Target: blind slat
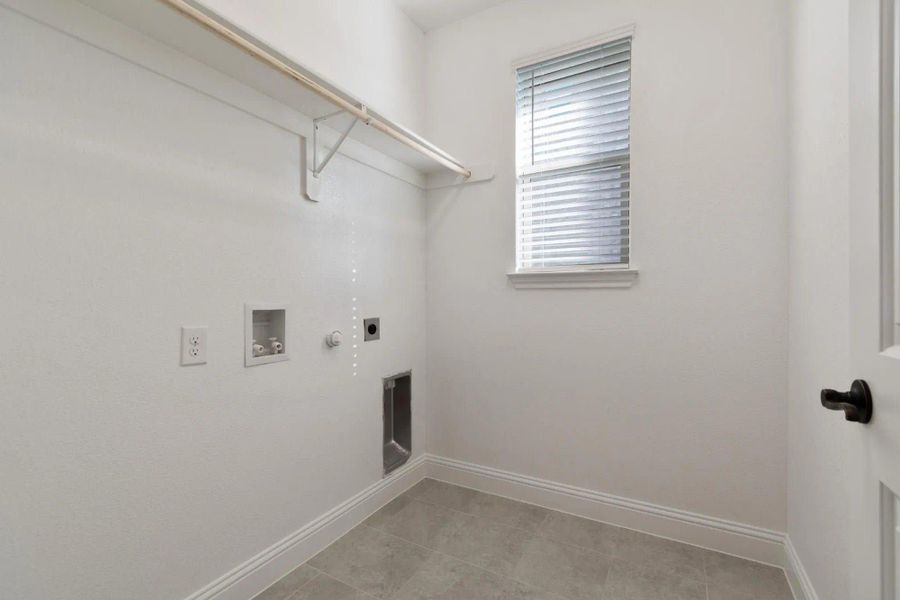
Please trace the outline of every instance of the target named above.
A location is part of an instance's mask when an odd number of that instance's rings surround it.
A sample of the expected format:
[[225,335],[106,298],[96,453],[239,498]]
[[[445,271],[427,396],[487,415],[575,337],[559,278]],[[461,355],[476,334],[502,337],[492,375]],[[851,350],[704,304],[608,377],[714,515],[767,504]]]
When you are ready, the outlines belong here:
[[620,238],[623,233],[627,233],[627,228],[615,227],[609,227],[605,228],[590,228],[574,229],[570,228],[563,230],[551,230],[540,232],[532,232],[522,237],[522,243],[527,244],[535,238],[540,238],[548,241],[562,238],[583,239],[587,239]]
[[[531,123],[530,108],[519,115],[519,128],[524,131],[539,131],[543,128],[547,128],[571,121],[594,119],[620,120],[629,118],[629,102],[624,101],[613,107],[608,105],[592,107],[582,107],[572,108],[567,111],[561,111],[551,117],[544,117],[533,129]],[[522,120],[523,115],[528,120]]]
[[558,257],[541,257],[537,258],[523,257],[522,263],[521,267],[527,269],[536,269],[552,267],[592,266],[605,265],[627,266],[628,262],[628,254],[624,252],[618,253],[597,254],[584,256]]
[[553,231],[560,231],[571,228],[594,226],[608,228],[616,227],[624,229],[628,229],[628,219],[616,218],[595,218],[573,219],[563,222],[555,222],[534,225],[530,229],[530,233],[536,234]]
[[628,214],[628,209],[598,209],[596,210],[574,210],[551,215],[531,215],[522,219],[523,225],[527,226],[532,225],[539,226],[545,224],[560,224],[562,220],[578,222],[578,220],[605,220],[610,223],[616,223],[623,224],[627,222]]
[[573,193],[586,194],[594,191],[603,193],[627,189],[631,180],[627,177],[617,180],[611,180],[575,179],[554,184],[543,181],[538,184],[522,183],[522,195],[531,198],[553,197],[557,195]]
[[584,132],[580,135],[568,134],[556,137],[545,137],[544,141],[533,145],[535,154],[547,154],[565,151],[573,151],[584,148],[583,154],[587,155],[599,153],[606,153],[610,150],[625,150],[630,142],[628,129],[623,131],[595,133]]
[[523,89],[527,86],[544,87],[553,87],[559,85],[569,85],[574,81],[587,79],[602,74],[617,72],[627,72],[630,61],[630,51],[607,57],[600,57],[541,75],[535,74],[533,78],[529,76],[518,78],[518,86]]
[[607,88],[626,85],[629,81],[629,68],[627,64],[592,72],[584,73],[575,78],[550,84],[530,86],[520,89],[517,94],[517,99],[525,103],[533,103],[538,104],[549,101],[555,97],[569,95],[587,89]]
[[630,51],[630,38],[623,38],[622,40],[571,53],[518,69],[517,74],[521,75],[532,74],[536,76],[562,69],[578,63],[596,59],[596,57],[611,56],[624,51]]
[[626,62],[612,65],[598,66],[593,69],[581,72],[567,78],[561,78],[541,83],[536,80],[533,84],[529,79],[517,88],[517,98],[523,100],[538,98],[564,90],[590,85],[596,87],[612,85],[616,85],[629,80],[629,71],[630,63]]
[[552,254],[568,253],[576,251],[581,252],[589,252],[596,248],[603,248],[622,247],[628,245],[628,241],[619,240],[608,238],[596,238],[589,237],[585,238],[572,238],[567,240],[553,239],[555,240],[541,241],[523,242],[522,248],[529,251],[536,250],[545,251]]

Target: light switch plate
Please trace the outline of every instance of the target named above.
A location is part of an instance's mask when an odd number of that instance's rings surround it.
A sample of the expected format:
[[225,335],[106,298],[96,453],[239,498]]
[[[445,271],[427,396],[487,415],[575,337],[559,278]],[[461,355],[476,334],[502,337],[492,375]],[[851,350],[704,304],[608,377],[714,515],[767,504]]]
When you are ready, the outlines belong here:
[[181,346],[181,365],[185,366],[188,365],[205,364],[207,361],[207,327],[182,327]]

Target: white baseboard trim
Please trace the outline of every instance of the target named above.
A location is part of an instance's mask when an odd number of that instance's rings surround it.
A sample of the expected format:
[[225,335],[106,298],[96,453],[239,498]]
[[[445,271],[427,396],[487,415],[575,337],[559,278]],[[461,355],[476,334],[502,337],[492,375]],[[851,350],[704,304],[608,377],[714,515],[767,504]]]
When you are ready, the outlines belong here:
[[786,565],[785,570],[793,593],[796,600],[819,600],[819,598],[789,536],[785,536],[785,545]]
[[715,550],[783,568],[785,564],[784,534],[776,531],[640,501],[447,458],[429,455],[427,459],[429,477],[592,519]]
[[384,505],[423,479],[426,472],[426,456],[420,456],[389,476],[377,482],[289,535],[189,596],[186,600],[248,600],[338,539]]
[[819,600],[789,538],[782,533],[767,529],[595,491],[474,464],[432,455],[418,457],[390,476],[377,482],[189,596],[186,600],[247,600],[328,546],[380,508],[426,477],[432,478],[560,511],[719,551],[784,568],[796,600]]

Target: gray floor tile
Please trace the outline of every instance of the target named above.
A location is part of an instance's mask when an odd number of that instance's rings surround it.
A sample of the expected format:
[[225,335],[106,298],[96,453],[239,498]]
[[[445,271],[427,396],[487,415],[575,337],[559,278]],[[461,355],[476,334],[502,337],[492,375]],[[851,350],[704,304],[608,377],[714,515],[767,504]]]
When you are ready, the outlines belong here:
[[407,490],[404,494],[405,495],[416,498],[422,495],[425,491],[428,488],[432,485],[435,480],[428,478],[424,478]]
[[567,600],[563,597],[558,595],[531,585],[511,580],[507,580],[503,585],[498,596],[498,600]]
[[310,565],[329,575],[358,589],[381,598],[388,598],[398,590],[418,569],[430,555],[431,551],[370,527],[360,525],[309,561]]
[[435,548],[442,545],[467,519],[467,515],[444,507],[413,500],[390,518],[386,519],[381,528],[382,530],[417,544],[431,548]]
[[711,551],[706,558],[706,573],[709,586],[709,600],[745,600],[745,595],[749,595],[754,600],[792,600],[792,595],[783,570],[770,566]]
[[422,600],[793,600],[786,580],[780,569],[598,522],[433,480],[427,478],[377,512],[353,531],[258,596],[256,600]]
[[597,600],[601,597],[610,567],[610,559],[604,555],[585,549],[571,546],[540,537],[534,537],[529,543],[512,576],[516,579],[560,595],[570,600]]
[[558,596],[553,596],[541,590],[467,564],[450,557],[438,554],[428,560],[426,564],[406,583],[392,600],[559,600]]
[[490,571],[504,575],[510,574],[522,556],[526,546],[533,535],[524,530],[509,527],[490,520],[464,514],[464,520],[450,535],[436,539],[434,549]]
[[626,529],[619,529],[613,553],[615,557],[640,566],[654,569],[664,574],[694,579],[702,582],[706,580],[704,569],[704,560],[711,552],[704,549],[674,541]]
[[609,555],[613,555],[621,532],[621,528],[571,515],[550,510],[548,515],[539,528],[537,534],[557,541],[590,549]]
[[477,494],[471,499],[466,507],[466,511],[474,515],[494,520],[503,524],[532,531],[536,531],[551,512],[550,510],[534,505],[524,503],[494,495],[484,494]]
[[658,571],[644,569],[626,564],[615,564],[611,567],[604,590],[603,600],[706,600],[706,584],[699,581],[667,575]]
[[286,600],[301,587],[313,579],[318,573],[316,570],[304,564],[290,572],[281,579],[255,597],[254,600]]
[[535,531],[551,511],[541,507],[486,493],[426,478],[407,493],[416,499],[469,514],[494,520],[509,526]]
[[377,528],[381,528],[383,524],[410,503],[413,502],[413,498],[407,493],[396,498],[383,507],[365,520],[362,524]]
[[372,600],[373,597],[356,590],[351,587],[332,578],[325,574],[319,574],[316,578],[299,589],[289,600]]
[[442,506],[463,512],[468,512],[473,501],[483,493],[474,490],[430,479],[425,479],[407,492],[410,496],[422,501]]
[[459,597],[462,592],[468,588],[478,586],[480,580],[486,572],[448,556],[436,553],[428,559],[424,565],[401,588],[397,594],[392,600],[406,600],[447,599]]
[[760,595],[756,593],[743,591],[728,587],[713,584],[709,584],[708,589],[708,600],[795,600],[787,585],[784,591],[777,592],[773,596],[770,592]]

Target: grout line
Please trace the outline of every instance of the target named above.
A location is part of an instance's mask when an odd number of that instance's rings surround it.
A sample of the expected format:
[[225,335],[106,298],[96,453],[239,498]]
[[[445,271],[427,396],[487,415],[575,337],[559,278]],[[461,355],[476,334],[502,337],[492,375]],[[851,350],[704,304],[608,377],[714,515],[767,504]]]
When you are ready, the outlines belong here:
[[304,566],[316,572],[314,576],[294,590],[285,598],[282,600],[290,600],[302,589],[318,577],[322,572],[308,564],[308,563],[302,563],[288,572],[280,578],[253,596],[250,600],[255,600],[262,594],[270,589],[296,570]]
[[321,576],[322,572],[309,565],[304,563],[309,568],[315,571],[315,575],[302,585],[291,593],[285,600],[292,600],[298,595],[301,590],[310,584]]
[[312,566],[307,563],[305,564],[317,572],[317,576],[304,584],[299,588],[288,598],[285,600],[292,600],[296,594],[297,594],[305,587],[321,576],[325,576],[351,588],[351,589],[362,594],[368,598],[372,598],[375,600],[382,600],[363,590],[359,589],[347,582],[327,572]]

